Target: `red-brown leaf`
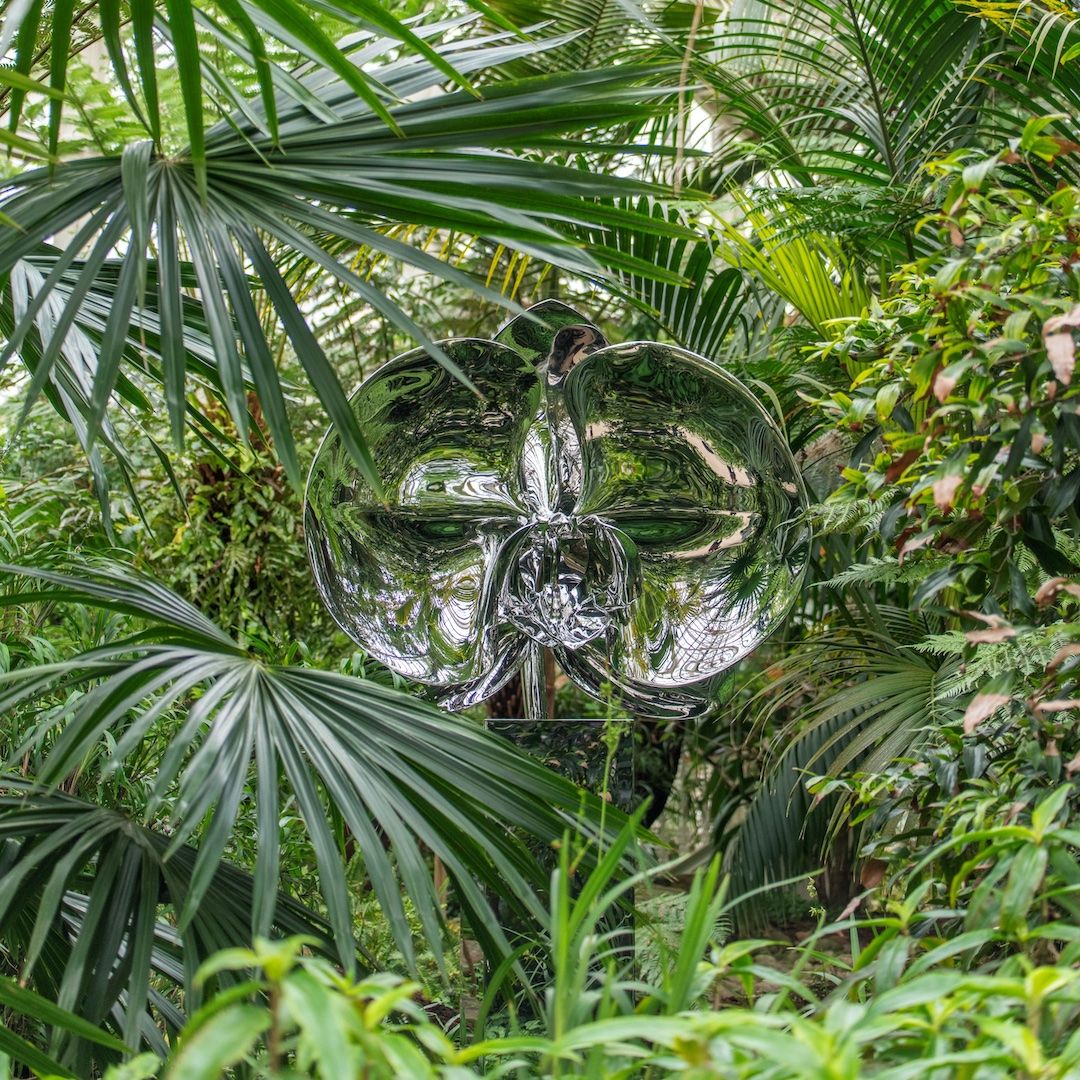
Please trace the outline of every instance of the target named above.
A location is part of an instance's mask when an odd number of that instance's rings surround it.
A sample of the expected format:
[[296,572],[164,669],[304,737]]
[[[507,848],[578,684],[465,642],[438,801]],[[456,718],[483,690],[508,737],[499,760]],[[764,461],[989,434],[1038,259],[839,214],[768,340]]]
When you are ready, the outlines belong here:
[[972,734],[979,725],[1012,700],[1008,695],[997,693],[977,694],[969,704],[965,712],[963,720],[963,729],[966,736]]
[[948,475],[934,482],[933,487],[934,500],[937,507],[942,510],[947,510],[952,507],[956,492],[963,482],[963,477],[958,475]]
[[1035,706],[1035,711],[1041,713],[1046,713],[1063,711],[1080,708],[1080,698],[1072,698],[1068,699],[1054,699],[1041,702]]
[[863,888],[869,889],[878,887],[884,879],[887,864],[881,860],[872,858],[863,863],[860,875],[860,881]]
[[989,629],[969,631],[965,633],[966,640],[971,643],[997,643],[1016,636],[1016,630],[1012,627],[1004,626]]
[[1043,606],[1049,603],[1055,596],[1067,579],[1063,577],[1055,577],[1050,579],[1038,588],[1035,594],[1034,599],[1038,605]]
[[1073,339],[1072,330],[1080,325],[1080,305],[1076,305],[1070,312],[1047,320],[1043,327],[1044,343],[1056,380],[1066,385],[1070,384],[1075,365],[1075,343]]
[[1053,671],[1070,656],[1080,655],[1080,644],[1073,644],[1063,645],[1055,654],[1047,666],[1047,671]]

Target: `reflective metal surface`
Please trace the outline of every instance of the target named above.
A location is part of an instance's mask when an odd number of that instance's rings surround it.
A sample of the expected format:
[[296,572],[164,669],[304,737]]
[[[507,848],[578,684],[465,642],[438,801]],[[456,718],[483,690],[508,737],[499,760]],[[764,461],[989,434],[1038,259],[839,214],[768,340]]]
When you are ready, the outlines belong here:
[[344,631],[394,671],[433,686],[443,704],[454,709],[483,700],[507,681],[536,643],[551,647],[566,674],[594,696],[613,697],[638,715],[686,715],[699,709],[714,679],[753,649],[784,618],[797,594],[810,539],[800,517],[804,496],[794,460],[774,423],[743,385],[705,359],[657,342],[610,345],[579,314],[550,300],[509,323],[493,341],[460,338],[442,346],[481,391],[479,398],[419,349],[389,362],[366,381],[351,399],[384,486],[385,503],[364,482],[332,428],[310,471],[305,522],[309,551],[320,593]]

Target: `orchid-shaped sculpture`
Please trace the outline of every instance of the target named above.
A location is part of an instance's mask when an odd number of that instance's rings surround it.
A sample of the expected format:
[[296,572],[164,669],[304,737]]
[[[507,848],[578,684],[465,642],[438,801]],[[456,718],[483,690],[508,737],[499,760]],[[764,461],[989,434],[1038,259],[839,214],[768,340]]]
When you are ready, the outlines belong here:
[[547,300],[509,322],[492,340],[454,339],[439,343],[480,394],[451,375],[421,348],[386,363],[360,386],[351,400],[384,487],[378,495],[363,478],[333,428],[314,460],[307,491],[306,538],[318,587],[332,614],[349,635],[394,672],[429,685],[446,708],[463,708],[494,694],[522,665],[535,672],[541,647],[550,647],[566,675],[595,697],[613,697],[638,716],[687,716],[705,707],[717,677],[757,646],[788,612],[797,595],[810,540],[802,515],[804,493],[795,462],[776,424],[742,384],[707,359],[654,341],[609,345],[596,328],[564,304]]

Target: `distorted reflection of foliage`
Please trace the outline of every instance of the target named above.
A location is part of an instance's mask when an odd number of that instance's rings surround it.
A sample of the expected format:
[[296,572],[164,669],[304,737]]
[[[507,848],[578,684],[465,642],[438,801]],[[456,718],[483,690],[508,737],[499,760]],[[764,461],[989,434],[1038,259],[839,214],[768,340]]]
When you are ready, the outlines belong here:
[[373,455],[383,494],[366,483],[333,428],[318,453],[309,482],[306,522],[309,548],[320,591],[343,628],[394,671],[433,686],[444,704],[455,709],[481,701],[505,683],[535,644],[550,647],[567,675],[594,696],[608,683],[622,703],[645,715],[685,715],[700,708],[714,679],[755,647],[786,614],[796,595],[807,556],[808,536],[800,516],[804,496],[795,463],[777,426],[744,386],[717,366],[685,350],[652,342],[613,345],[569,307],[550,300],[509,322],[494,340],[454,339],[441,346],[475,390],[420,349],[387,363],[359,388],[351,403]]

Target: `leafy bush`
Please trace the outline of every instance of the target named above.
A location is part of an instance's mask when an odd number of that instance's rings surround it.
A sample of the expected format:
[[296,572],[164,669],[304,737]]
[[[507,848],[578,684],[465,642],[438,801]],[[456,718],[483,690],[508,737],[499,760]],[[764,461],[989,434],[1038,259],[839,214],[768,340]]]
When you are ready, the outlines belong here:
[[837,500],[868,498],[883,509],[875,526],[898,571],[907,560],[918,559],[920,580],[912,598],[916,604],[938,601],[952,610],[978,606],[990,629],[1001,612],[1032,618],[1041,576],[1077,572],[1080,430],[1073,330],[1080,325],[1080,190],[1067,185],[1042,196],[1008,183],[1028,153],[1063,153],[1061,142],[1039,135],[1041,124],[1032,123],[1017,149],[983,159],[962,151],[930,167],[939,177],[934,195],[940,209],[923,220],[923,228],[936,230],[944,246],[932,256],[904,267],[892,282],[892,292],[866,316],[845,322],[842,333],[818,351],[859,371],[850,393],[836,393],[824,404],[834,424],[860,439]]
[[[1064,800],[1055,792],[1033,815],[1032,828],[970,838],[975,845],[1008,847],[1009,882],[1001,893],[1011,921],[1000,931],[975,918],[962,934],[942,932],[961,911],[923,910],[924,886],[889,901],[872,917],[820,925],[795,948],[757,939],[721,943],[715,930],[729,904],[718,887],[717,866],[697,876],[687,898],[682,936],[655,980],[637,979],[617,934],[596,933],[617,894],[657,879],[656,868],[619,881],[614,857],[591,872],[571,896],[569,843],[553,880],[550,915],[552,981],[534,1019],[487,1026],[472,1041],[449,1038],[419,998],[419,986],[393,974],[346,977],[296,937],[223,952],[205,962],[196,981],[230,970],[241,980],[209,1000],[188,1022],[165,1064],[148,1054],[108,1071],[107,1080],[249,1077],[380,1078],[553,1077],[742,1077],[854,1078],[866,1074],[892,1077],[1068,1077],[1080,1067],[1080,974],[1076,928],[1054,964],[1034,953],[1057,933],[1041,921],[1039,890],[1018,887],[1036,852],[1075,842],[1054,822]],[[0,994],[26,1014],[51,1007],[30,995],[14,998]],[[996,947],[1008,937],[1036,947],[1002,956]],[[47,1019],[92,1036],[52,1008]],[[626,829],[614,846],[622,850],[634,837]]]

